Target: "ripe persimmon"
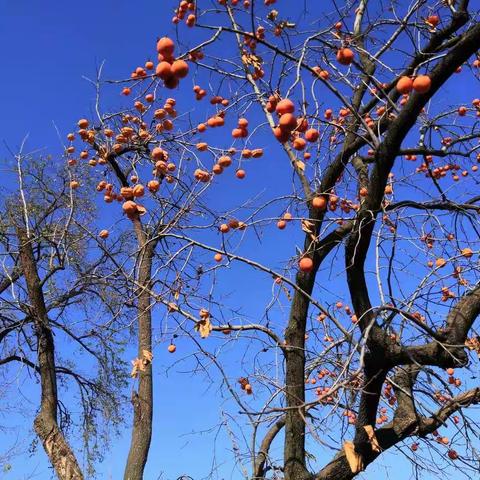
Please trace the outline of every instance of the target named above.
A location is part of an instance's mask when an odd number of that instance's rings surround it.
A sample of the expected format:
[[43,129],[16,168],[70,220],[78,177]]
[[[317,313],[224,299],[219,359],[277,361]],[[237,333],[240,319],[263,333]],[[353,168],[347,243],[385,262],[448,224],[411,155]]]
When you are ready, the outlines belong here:
[[413,84],[413,88],[416,92],[421,93],[421,94],[426,93],[430,90],[431,86],[431,80],[429,76],[427,75],[419,75],[414,79]]
[[157,76],[163,80],[167,80],[169,78],[173,75],[172,71],[172,67],[171,64],[165,61],[162,61],[157,65],[156,70],[156,76]]
[[301,117],[297,119],[297,124],[295,129],[296,131],[301,133],[305,133],[309,126],[308,121],[305,117]]
[[147,183],[147,187],[150,192],[154,193],[158,192],[159,188],[160,188],[160,184],[158,180],[151,180]]
[[210,180],[210,175],[207,171],[200,169],[196,169],[194,173],[194,178],[199,181],[202,182],[206,183],[207,182]]
[[397,82],[396,87],[397,91],[402,94],[407,94],[411,92],[413,88],[413,81],[410,77],[406,76],[402,76]]
[[136,213],[137,213],[137,205],[134,201],[128,200],[123,203],[122,208],[125,214],[126,213],[128,215],[132,215]]
[[243,138],[245,130],[238,128],[236,128],[232,130],[232,137],[235,138]]
[[245,118],[240,118],[238,121],[238,127],[244,129],[248,128],[249,123],[247,119]]
[[232,162],[231,157],[226,155],[224,155],[220,157],[219,156],[218,163],[220,166],[225,168],[230,166]]
[[318,130],[311,128],[313,129],[308,129],[305,133],[305,139],[310,142],[316,142],[319,138],[319,134]]
[[325,210],[327,205],[327,202],[324,196],[314,196],[311,202],[313,208],[317,210]]
[[455,450],[451,449],[447,452],[448,457],[452,460],[454,460],[458,459],[458,454]]
[[429,15],[424,21],[433,27],[435,27],[439,24],[440,20],[439,16],[437,15]]
[[228,227],[235,229],[239,228],[240,223],[237,219],[233,218],[231,218],[228,222]]
[[295,116],[291,113],[284,113],[286,114],[282,114],[279,120],[279,125],[281,129],[286,130],[294,130],[297,125],[297,120]]
[[133,188],[131,187],[122,187],[120,190],[120,195],[121,193],[122,197],[128,200],[133,198]]
[[221,165],[217,164],[215,164],[212,168],[212,172],[217,175],[223,173],[223,167]]
[[163,37],[158,40],[157,45],[157,52],[165,57],[171,57],[173,54],[175,48],[175,44],[174,41],[167,37]]
[[354,58],[354,52],[349,48],[342,48],[337,51],[336,58],[339,63],[343,65],[350,65],[352,62]]
[[311,258],[307,257],[303,257],[299,262],[298,264],[301,271],[307,273],[312,271],[313,269],[313,261]]
[[304,138],[298,137],[294,139],[293,144],[293,148],[299,151],[301,151],[305,149],[306,145],[306,141]]
[[275,110],[279,115],[283,115],[289,113],[293,113],[295,109],[295,105],[294,104],[291,100],[287,99],[283,99],[277,103]]
[[189,67],[187,63],[183,60],[177,60],[172,63],[171,67],[171,71],[173,75],[174,75],[178,78],[184,78],[188,75],[189,69]]
[[145,191],[144,186],[140,184],[138,184],[133,187],[133,191],[132,192],[134,197],[141,197],[144,195]]
[[441,258],[437,258],[435,262],[436,269],[437,268],[443,268],[446,264],[447,263],[445,259]]

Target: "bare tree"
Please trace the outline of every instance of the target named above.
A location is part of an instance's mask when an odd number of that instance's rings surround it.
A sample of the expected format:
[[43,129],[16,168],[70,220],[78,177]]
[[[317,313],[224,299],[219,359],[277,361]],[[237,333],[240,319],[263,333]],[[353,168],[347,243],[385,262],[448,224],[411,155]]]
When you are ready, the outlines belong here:
[[[62,479],[82,479],[84,475],[65,432],[77,422],[83,440],[85,465],[85,473],[92,474],[94,465],[100,453],[102,423],[108,430],[120,421],[118,415],[126,378],[122,361],[115,351],[122,340],[112,326],[112,320],[97,322],[98,316],[86,321],[92,313],[88,311],[95,306],[98,312],[111,312],[114,320],[121,324],[121,316],[114,318],[118,306],[111,288],[108,309],[101,306],[105,297],[105,275],[110,274],[105,254],[85,261],[84,256],[92,244],[92,234],[79,228],[79,224],[93,221],[91,206],[87,199],[73,198],[64,177],[66,171],[56,171],[49,167],[50,159],[42,159],[20,152],[15,158],[13,169],[8,175],[17,180],[18,188],[6,190],[2,207],[5,214],[1,222],[2,273],[1,342],[2,353],[0,364],[12,374],[15,364],[22,366],[22,376],[32,375],[40,379],[40,396],[39,409],[34,422],[35,430],[58,477]],[[66,392],[71,385],[75,385],[82,413],[78,419],[62,400],[61,392]],[[90,368],[86,371],[73,362],[75,351],[88,355]],[[70,390],[69,398],[75,398]]]

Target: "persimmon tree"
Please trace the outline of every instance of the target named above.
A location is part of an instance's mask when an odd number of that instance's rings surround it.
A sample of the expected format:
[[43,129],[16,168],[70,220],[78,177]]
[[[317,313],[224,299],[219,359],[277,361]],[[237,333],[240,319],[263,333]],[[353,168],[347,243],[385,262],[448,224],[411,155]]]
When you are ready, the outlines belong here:
[[[173,32],[159,32],[159,40],[126,80],[104,80],[101,70],[92,82],[96,90],[95,115],[79,119],[77,132],[68,134],[65,152],[72,194],[96,195],[89,183],[93,177],[110,217],[119,218],[114,232],[99,230],[104,251],[132,292],[136,313],[137,356],[133,361],[133,428],[124,479],[142,479],[154,426],[153,375],[156,351],[151,331],[159,327],[171,353],[180,354],[175,338],[183,337],[198,369],[209,373],[232,400],[235,422],[227,427],[243,475],[250,478],[321,479],[352,479],[388,449],[396,447],[415,468],[439,472],[447,463],[460,474],[473,475],[478,468],[478,432],[469,408],[480,402],[480,388],[470,373],[477,369],[480,346],[474,324],[480,311],[478,264],[478,180],[480,99],[472,98],[471,89],[478,84],[480,32],[476,8],[468,1],[306,2],[287,9],[284,1],[171,1]],[[134,270],[128,275],[111,243],[121,234],[134,241]],[[240,287],[244,299],[229,299],[222,277],[235,281],[235,271],[253,280]],[[161,327],[151,322],[154,310],[164,314]],[[281,459],[272,452],[277,444],[283,444]],[[314,458],[331,456],[323,465]]]

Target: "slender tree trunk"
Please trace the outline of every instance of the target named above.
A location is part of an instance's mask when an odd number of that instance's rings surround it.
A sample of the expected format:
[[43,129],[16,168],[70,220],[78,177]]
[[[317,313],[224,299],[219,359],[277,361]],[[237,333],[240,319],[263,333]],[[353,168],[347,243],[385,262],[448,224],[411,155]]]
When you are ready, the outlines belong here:
[[20,244],[19,257],[27,288],[37,341],[37,353],[38,365],[41,381],[41,403],[40,410],[34,421],[35,430],[44,448],[57,475],[60,480],[83,480],[83,475],[73,451],[58,427],[57,418],[58,394],[57,390],[53,334],[50,327],[42,289],[33,252],[32,243],[25,230],[19,227],[16,232]]
[[[139,378],[138,391],[134,391],[132,395],[132,401],[134,413],[132,433],[130,448],[124,475],[124,480],[142,480],[145,466],[147,461],[152,435],[153,405],[153,389],[152,366],[149,362],[143,371],[139,371]],[[151,304],[151,296],[149,292],[152,286],[151,278],[152,272],[152,263],[156,242],[147,242],[138,219],[135,226],[140,247],[137,281],[138,287],[137,307],[138,317],[138,358],[143,358],[143,350],[152,351]]]

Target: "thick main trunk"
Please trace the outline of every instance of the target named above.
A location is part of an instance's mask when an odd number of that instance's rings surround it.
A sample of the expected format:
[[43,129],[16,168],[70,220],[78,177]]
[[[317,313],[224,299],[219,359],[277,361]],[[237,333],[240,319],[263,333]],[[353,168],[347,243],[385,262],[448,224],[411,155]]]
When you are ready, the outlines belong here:
[[[152,435],[153,405],[153,389],[152,366],[149,362],[143,371],[139,371],[139,379],[138,390],[132,394],[132,401],[134,413],[133,424],[130,448],[124,475],[124,480],[142,480],[145,466],[147,461]],[[137,282],[139,290],[137,300],[138,322],[138,357],[142,359],[144,349],[151,353],[152,347],[151,308],[151,297],[150,293],[151,285],[152,262],[154,250],[154,244],[145,243],[143,236],[139,234],[139,242],[142,246],[138,270]]]
[[37,339],[37,350],[38,368],[41,380],[41,403],[40,410],[34,422],[35,430],[57,475],[60,480],[83,480],[83,475],[73,452],[58,426],[57,419],[58,396],[56,378],[54,346],[53,334],[50,327],[42,289],[33,252],[31,240],[24,229],[18,227],[17,234],[20,245],[19,252],[20,265],[23,272],[29,297],[31,314],[34,322],[35,332]]
[[[285,383],[286,403],[288,408],[285,418],[284,464],[285,480],[300,480],[309,476],[305,464],[305,351],[305,335],[309,301],[305,295],[296,293],[293,299],[288,326],[286,332],[285,364],[286,366]],[[312,292],[315,272],[309,274],[297,273],[297,285],[309,295]]]

